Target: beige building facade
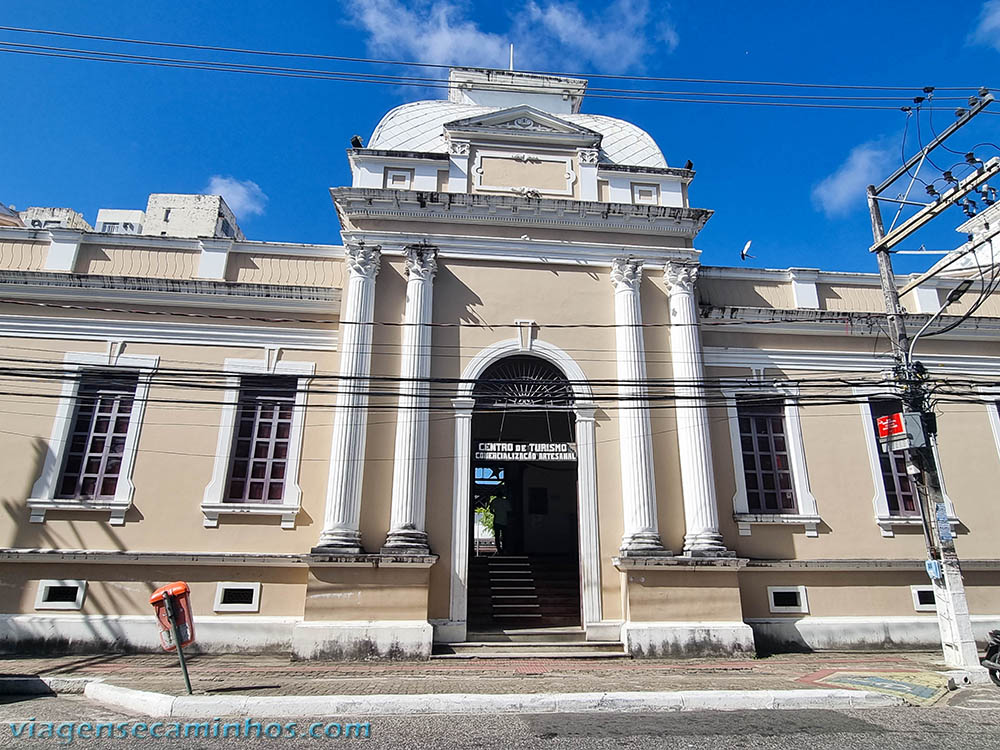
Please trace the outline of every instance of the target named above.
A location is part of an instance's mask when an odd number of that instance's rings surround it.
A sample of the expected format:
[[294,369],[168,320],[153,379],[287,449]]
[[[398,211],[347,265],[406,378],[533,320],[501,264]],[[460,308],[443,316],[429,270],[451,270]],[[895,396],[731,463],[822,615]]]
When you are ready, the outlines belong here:
[[[167,581],[186,580],[191,585],[199,648],[208,651],[290,651],[301,657],[428,657],[434,645],[499,639],[512,633],[620,643],[635,656],[934,645],[939,638],[919,516],[903,456],[881,452],[873,419],[895,407],[877,274],[701,267],[697,237],[712,211],[691,206],[692,170],[668,166],[657,144],[633,123],[581,112],[585,81],[462,68],[453,72],[450,99],[408,103],[385,114],[366,146],[348,151],[353,184],[331,189],[344,245],[264,244],[233,236],[172,236],[146,213],[144,235],[50,227],[0,227],[0,354],[4,359],[2,448],[4,481],[0,644],[10,651],[38,645],[79,649],[159,648],[148,594]],[[922,343],[918,353],[940,390],[938,456],[976,634],[1000,623],[1000,582],[990,523],[1000,470],[1000,301],[991,297],[959,329]],[[903,298],[913,324],[927,322],[956,282],[937,279]]]

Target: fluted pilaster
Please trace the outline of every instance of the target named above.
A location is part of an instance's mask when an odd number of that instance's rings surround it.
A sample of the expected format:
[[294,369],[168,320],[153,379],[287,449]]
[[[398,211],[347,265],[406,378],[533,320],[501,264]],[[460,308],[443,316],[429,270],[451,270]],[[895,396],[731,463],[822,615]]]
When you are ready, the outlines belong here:
[[411,246],[406,249],[407,286],[401,358],[401,378],[395,442],[390,529],[383,549],[389,553],[430,554],[425,529],[428,441],[428,397],[431,360],[430,355],[433,281],[437,266],[436,261],[437,249],[429,246]]
[[359,528],[367,419],[367,414],[375,288],[375,280],[380,267],[380,248],[361,244],[347,246],[345,260],[349,275],[345,307],[340,328],[340,377],[334,419],[328,487],[323,529],[316,552],[362,553]]
[[700,340],[694,285],[697,278],[698,266],[672,262],[666,265],[664,279],[668,293],[670,310],[670,345],[676,396],[675,409],[686,527],[684,553],[693,556],[725,556],[729,554],[722,542],[719,525],[708,411],[705,398],[703,357]]

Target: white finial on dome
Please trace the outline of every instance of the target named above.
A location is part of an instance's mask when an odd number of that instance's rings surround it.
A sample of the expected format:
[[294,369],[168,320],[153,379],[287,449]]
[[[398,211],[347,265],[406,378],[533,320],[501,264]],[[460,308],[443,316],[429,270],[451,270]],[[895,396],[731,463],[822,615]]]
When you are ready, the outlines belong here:
[[514,44],[510,42],[509,71],[514,71]]

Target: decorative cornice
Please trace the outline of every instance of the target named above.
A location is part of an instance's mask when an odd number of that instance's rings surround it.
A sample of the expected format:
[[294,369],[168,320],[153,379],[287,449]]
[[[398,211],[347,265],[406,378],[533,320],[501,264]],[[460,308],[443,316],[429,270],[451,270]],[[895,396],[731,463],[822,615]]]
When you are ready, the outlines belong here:
[[347,187],[330,189],[344,229],[350,231],[352,224],[358,221],[417,221],[567,228],[604,232],[634,233],[649,236],[669,236],[692,240],[714,212],[706,209],[584,201],[567,198],[529,198],[509,194],[501,195],[478,193],[446,193]]
[[670,261],[664,267],[664,281],[669,294],[688,293],[693,293],[699,270],[697,265]]
[[38,271],[0,270],[0,298],[19,299],[81,300],[119,304],[147,304],[167,306],[228,307],[250,310],[327,312],[339,308],[341,290],[336,288],[229,282],[209,280],[193,280],[63,273]]
[[359,275],[365,278],[374,279],[380,270],[381,247],[377,246],[369,246],[362,242],[346,246],[345,257],[350,273]]
[[408,278],[417,278],[428,280],[433,278],[437,270],[437,260],[438,248],[428,245],[410,245],[405,248],[405,266]]
[[578,149],[579,160],[581,164],[594,165],[598,163],[599,157],[599,151],[595,149]]
[[627,258],[615,258],[612,262],[611,281],[617,291],[622,291],[637,292],[642,279],[642,262],[629,257]]
[[448,139],[448,154],[456,156],[468,156],[470,152],[470,143],[467,141]]

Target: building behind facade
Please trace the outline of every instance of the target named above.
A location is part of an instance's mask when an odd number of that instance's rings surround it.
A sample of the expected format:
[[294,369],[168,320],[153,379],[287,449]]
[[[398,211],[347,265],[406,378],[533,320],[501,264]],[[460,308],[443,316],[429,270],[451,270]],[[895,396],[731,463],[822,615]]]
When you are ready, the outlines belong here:
[[[158,647],[147,595],[162,583],[181,578],[191,584],[201,649],[284,650],[302,656],[427,657],[434,642],[456,644],[521,632],[622,644],[635,655],[721,653],[794,648],[930,647],[939,641],[917,507],[903,456],[880,452],[874,421],[899,403],[883,372],[891,367],[878,275],[821,271],[702,267],[696,238],[713,210],[691,206],[692,169],[669,166],[658,143],[633,123],[582,111],[586,81],[501,71],[453,70],[449,99],[406,103],[383,116],[365,146],[348,149],[353,184],[331,190],[344,245],[247,242],[219,196],[151,196],[142,216],[101,212],[96,227],[0,227],[1,346],[10,382],[0,443],[7,488],[0,640],[9,648],[59,640],[73,647]],[[989,490],[1000,479],[999,300],[990,296],[964,325],[920,345],[921,359],[956,403],[941,402],[939,461],[977,633],[1000,621]],[[936,278],[904,297],[911,321],[923,324],[956,282]]]

